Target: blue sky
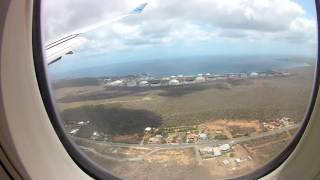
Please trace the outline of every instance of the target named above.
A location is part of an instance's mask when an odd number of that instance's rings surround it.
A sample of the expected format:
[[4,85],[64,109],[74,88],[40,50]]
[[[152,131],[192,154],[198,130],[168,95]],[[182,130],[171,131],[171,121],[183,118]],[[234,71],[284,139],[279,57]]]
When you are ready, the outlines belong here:
[[[66,56],[59,62],[50,66],[50,70],[54,72],[62,72],[89,67],[99,66],[121,62],[194,56],[213,55],[280,54],[314,57],[316,52],[316,28],[314,3],[310,0],[299,0],[295,1],[289,0],[236,0],[232,1],[210,0],[191,1],[187,0],[182,3],[178,0],[165,1],[157,0],[148,0],[148,5],[142,14],[125,19],[84,35],[90,40],[87,44],[76,50],[74,55]],[[87,15],[82,12],[89,6],[85,0],[71,1],[60,1],[66,4],[59,9],[54,5],[59,3],[52,3],[48,0],[44,16],[46,20],[45,28],[45,36],[48,40],[72,30],[86,26],[103,19],[115,17],[129,11],[138,4],[145,1],[114,0],[94,5],[90,4],[95,10]],[[59,17],[60,13],[64,17]],[[73,8],[71,12],[69,8]]]
[[297,0],[297,3],[300,4],[307,14],[307,17],[312,18],[316,16],[315,3],[315,1],[313,0]]

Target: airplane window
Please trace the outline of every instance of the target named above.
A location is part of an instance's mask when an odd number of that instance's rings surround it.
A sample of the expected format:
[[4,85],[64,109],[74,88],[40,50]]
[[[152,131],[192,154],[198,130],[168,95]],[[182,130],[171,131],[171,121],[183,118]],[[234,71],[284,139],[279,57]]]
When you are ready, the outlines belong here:
[[75,144],[78,150],[95,164],[114,176],[127,179],[219,179],[241,177],[263,170],[272,162],[281,163],[281,155],[288,150],[304,121],[312,93],[317,59],[317,18],[315,2],[308,0],[242,0],[232,1],[210,0],[163,1],[159,0],[112,0],[98,1],[74,0],[48,0],[43,2],[41,7],[44,62],[55,109],[58,114],[65,136]]

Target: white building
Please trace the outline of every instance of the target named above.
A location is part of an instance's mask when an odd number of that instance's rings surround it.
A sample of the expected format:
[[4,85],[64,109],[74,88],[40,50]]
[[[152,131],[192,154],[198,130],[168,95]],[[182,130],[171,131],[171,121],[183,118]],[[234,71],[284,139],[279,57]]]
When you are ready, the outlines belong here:
[[195,78],[195,82],[199,83],[204,82],[205,82],[205,78],[201,76]]
[[149,132],[153,129],[150,127],[146,127],[145,130],[145,132]]
[[206,147],[199,149],[199,150],[201,154],[209,154],[213,153],[213,148],[211,147]]
[[105,82],[103,83],[107,83],[111,81],[111,80],[112,79],[108,78],[103,80]]
[[175,85],[179,85],[180,83],[177,79],[174,79],[170,80],[168,84],[174,86]]
[[93,136],[97,136],[95,137],[99,136],[99,133],[96,131],[94,131],[92,135]]
[[74,135],[80,130],[78,129],[74,129],[69,132],[69,133],[73,135]]
[[251,72],[250,75],[250,77],[258,77],[259,75],[259,74],[255,72]]
[[135,81],[129,81],[125,84],[127,84],[127,87],[133,87],[137,86],[137,82]]
[[168,77],[164,77],[160,79],[163,81],[169,81],[171,79]]
[[207,140],[208,138],[207,134],[205,133],[200,133],[199,136],[200,139],[203,140]]
[[86,123],[83,121],[81,121],[76,124],[80,125],[84,125]]
[[122,80],[117,80],[112,82],[111,82],[107,85],[112,86],[123,86],[124,84]]
[[293,124],[290,120],[290,118],[284,117],[280,119],[279,120],[279,121],[282,125],[286,127],[287,126],[293,125]]
[[220,146],[219,145],[219,149],[222,151],[229,151],[231,148],[232,147],[228,144],[224,144]]
[[81,121],[77,123],[77,124],[81,126],[86,125],[91,122],[88,120],[86,121]]
[[235,162],[240,163],[241,161],[238,157],[237,159],[236,157]]
[[215,157],[219,156],[223,155],[222,154],[219,148],[218,147],[214,147],[213,150],[213,154]]
[[226,158],[224,161],[223,159],[223,164],[226,165],[230,164],[229,163],[229,162]]
[[140,87],[144,87],[148,86],[148,82],[146,81],[140,81],[139,84]]

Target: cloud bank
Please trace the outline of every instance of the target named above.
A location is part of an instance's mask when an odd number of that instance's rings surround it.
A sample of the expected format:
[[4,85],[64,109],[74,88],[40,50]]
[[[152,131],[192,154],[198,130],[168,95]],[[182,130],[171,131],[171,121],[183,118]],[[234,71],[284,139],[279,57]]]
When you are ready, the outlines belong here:
[[198,0],[172,0],[168,1],[158,0],[135,1],[129,0],[112,0],[98,1],[76,0],[49,0],[44,2],[43,17],[44,21],[44,34],[46,42],[66,33],[82,27],[96,23],[103,20],[112,18],[128,12],[140,3],[147,2],[149,3],[145,10],[142,14],[129,17],[120,21],[99,29],[87,35],[90,39],[90,44],[85,48],[89,48],[91,53],[100,54],[125,49],[159,45],[164,46],[179,42],[187,43],[208,42],[213,42],[217,40],[234,41],[273,41],[297,44],[315,45],[316,29],[316,23],[315,18],[307,18],[305,10],[294,0]]

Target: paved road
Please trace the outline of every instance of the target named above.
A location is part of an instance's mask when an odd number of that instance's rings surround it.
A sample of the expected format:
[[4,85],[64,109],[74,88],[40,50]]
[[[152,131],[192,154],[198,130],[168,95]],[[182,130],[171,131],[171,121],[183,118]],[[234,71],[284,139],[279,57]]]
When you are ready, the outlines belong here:
[[260,133],[252,134],[249,136],[247,136],[236,138],[224,140],[204,140],[200,142],[192,143],[162,144],[142,144],[144,145],[138,144],[129,144],[121,143],[101,142],[75,137],[72,138],[93,142],[99,144],[104,144],[116,147],[121,147],[142,148],[148,148],[171,149],[190,148],[195,147],[199,148],[200,147],[211,146],[215,146],[223,144],[235,144],[265,137],[273,135],[282,133],[287,131],[293,129],[300,127],[300,124],[296,124],[294,125],[278,129],[273,129],[275,130]]

